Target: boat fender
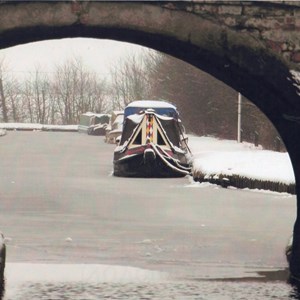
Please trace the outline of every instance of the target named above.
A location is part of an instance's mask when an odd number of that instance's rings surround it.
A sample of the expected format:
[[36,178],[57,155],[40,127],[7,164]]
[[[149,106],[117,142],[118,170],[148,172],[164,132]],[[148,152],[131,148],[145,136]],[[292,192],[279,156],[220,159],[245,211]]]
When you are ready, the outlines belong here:
[[147,162],[152,162],[156,159],[156,155],[153,149],[147,148],[149,149],[145,149],[144,154],[144,160],[145,164]]

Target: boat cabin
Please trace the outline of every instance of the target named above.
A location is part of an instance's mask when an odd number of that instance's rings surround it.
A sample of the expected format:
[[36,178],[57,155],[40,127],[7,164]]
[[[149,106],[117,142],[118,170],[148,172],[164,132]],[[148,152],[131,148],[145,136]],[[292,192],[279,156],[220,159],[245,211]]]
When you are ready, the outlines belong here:
[[156,114],[163,116],[174,118],[178,121],[179,115],[179,114],[175,106],[169,102],[163,101],[143,100],[139,100],[141,101],[136,101],[132,102],[125,108],[124,113],[124,120],[129,116],[134,114],[138,114],[144,112],[148,109],[153,109]]
[[92,135],[105,135],[105,129],[108,124],[109,124],[110,120],[110,115],[108,114],[98,114],[90,112],[89,112],[82,114],[80,117],[80,122],[78,127],[78,131]]

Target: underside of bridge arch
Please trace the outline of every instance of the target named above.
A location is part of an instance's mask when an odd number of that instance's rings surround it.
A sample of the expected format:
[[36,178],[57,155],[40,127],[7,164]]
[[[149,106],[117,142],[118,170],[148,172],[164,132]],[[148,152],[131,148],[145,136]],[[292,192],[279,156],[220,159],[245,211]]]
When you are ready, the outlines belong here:
[[258,106],[272,122],[280,134],[289,153],[294,168],[297,186],[298,204],[298,217],[295,224],[293,252],[291,270],[294,275],[300,278],[300,213],[299,206],[300,184],[300,107],[299,90],[295,73],[290,72],[291,67],[297,70],[297,66],[290,66],[274,53],[270,52],[264,43],[256,39],[248,32],[236,32],[218,25],[216,22],[206,20],[186,12],[169,10],[156,5],[140,3],[108,3],[90,2],[87,7],[74,7],[74,3],[68,2],[51,3],[38,1],[34,2],[11,4],[0,4],[0,48],[4,48],[25,43],[44,40],[74,37],[84,37],[116,40],[138,44],[160,51],[185,61],[210,74],[240,92]]
[[[19,28],[0,34],[1,40],[1,48],[37,41],[62,38],[81,37],[105,39],[109,39],[133,43],[154,49],[165,53],[187,62],[217,78],[241,93],[249,99],[261,109],[272,122],[282,136],[282,137],[289,150],[289,143],[285,133],[285,124],[282,128],[282,115],[293,116],[300,103],[297,99],[293,102],[293,98],[297,98],[298,96],[293,85],[293,78],[288,68],[277,58],[270,55],[267,50],[247,48],[247,46],[233,45],[229,51],[224,44],[224,52],[221,54],[212,50],[202,48],[187,41],[178,40],[174,37],[166,36],[159,33],[150,33],[137,29],[90,26],[86,27],[78,24],[62,27],[57,27],[39,26],[27,28]],[[230,51],[230,56],[225,53]]]

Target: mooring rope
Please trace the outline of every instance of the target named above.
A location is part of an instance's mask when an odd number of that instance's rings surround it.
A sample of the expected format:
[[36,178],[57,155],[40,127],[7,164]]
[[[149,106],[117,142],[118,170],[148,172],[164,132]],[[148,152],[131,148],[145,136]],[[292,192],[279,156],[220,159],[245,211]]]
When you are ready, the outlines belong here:
[[[151,143],[152,148],[153,148],[156,153],[162,160],[167,166],[181,174],[190,175],[191,173],[190,171],[184,170],[171,164],[170,162],[165,159],[165,158],[160,152],[157,148],[155,144]],[[171,156],[170,158],[174,161],[174,160]]]

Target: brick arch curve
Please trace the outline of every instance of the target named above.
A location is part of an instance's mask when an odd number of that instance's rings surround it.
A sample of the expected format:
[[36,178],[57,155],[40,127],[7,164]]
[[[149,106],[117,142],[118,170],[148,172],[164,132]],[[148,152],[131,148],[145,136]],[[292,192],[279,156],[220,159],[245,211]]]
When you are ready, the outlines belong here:
[[294,232],[293,254],[290,267],[292,274],[300,279],[300,137],[300,87],[300,77],[290,70],[300,70],[300,65],[287,60],[272,48],[268,42],[259,38],[250,30],[240,30],[227,26],[220,22],[218,13],[213,14],[208,17],[195,13],[195,4],[179,4],[174,8],[174,3],[112,2],[55,2],[51,1],[17,2],[7,2],[3,1],[0,5],[0,48],[36,41],[72,37],[86,37],[108,39],[130,42],[158,50],[183,60],[212,75],[242,93],[262,110],[271,121],[280,133],[290,155],[295,174],[298,206]]

